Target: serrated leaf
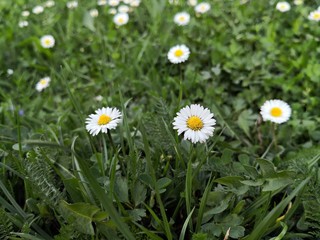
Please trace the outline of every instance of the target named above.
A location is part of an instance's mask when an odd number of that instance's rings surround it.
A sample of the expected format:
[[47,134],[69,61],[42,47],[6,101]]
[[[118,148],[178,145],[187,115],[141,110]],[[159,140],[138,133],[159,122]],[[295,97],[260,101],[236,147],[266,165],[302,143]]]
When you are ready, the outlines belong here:
[[145,217],[146,215],[146,210],[144,209],[134,209],[132,210],[128,210],[128,212],[131,217],[133,221],[139,221],[143,218],[141,217]]

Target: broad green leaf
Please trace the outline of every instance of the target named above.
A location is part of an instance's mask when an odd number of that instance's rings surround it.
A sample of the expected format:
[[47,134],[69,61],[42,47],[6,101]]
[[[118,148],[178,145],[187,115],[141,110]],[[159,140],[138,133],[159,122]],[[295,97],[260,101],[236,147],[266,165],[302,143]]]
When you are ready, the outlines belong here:
[[142,217],[146,217],[146,210],[144,209],[135,209],[131,210],[128,210],[128,212],[133,221],[141,221],[142,219]]
[[137,206],[145,201],[147,192],[147,190],[144,185],[139,182],[136,182],[134,186],[134,188],[132,192],[131,193],[133,201],[135,205],[136,206]]
[[163,189],[167,187],[167,186],[171,184],[172,180],[166,177],[162,178],[157,181],[157,186],[159,189]]
[[117,195],[118,198],[120,202],[129,202],[128,193],[128,186],[127,179],[123,177],[120,177],[116,178],[115,188],[114,190]]
[[292,183],[294,181],[290,178],[274,178],[270,179],[266,179],[267,183],[263,186],[262,191],[274,191],[284,187]]

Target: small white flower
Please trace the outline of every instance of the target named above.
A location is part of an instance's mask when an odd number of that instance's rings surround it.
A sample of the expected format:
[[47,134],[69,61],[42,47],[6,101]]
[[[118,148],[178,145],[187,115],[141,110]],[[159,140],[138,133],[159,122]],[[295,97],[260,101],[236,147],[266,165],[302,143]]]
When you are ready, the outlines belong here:
[[318,10],[310,12],[309,16],[308,17],[309,20],[316,21],[320,21],[320,10]]
[[129,15],[126,13],[117,13],[113,18],[114,23],[119,26],[121,26],[127,24],[129,19]]
[[167,56],[170,62],[175,64],[184,62],[189,58],[190,52],[189,48],[187,46],[183,45],[177,45],[173,47],[169,50]]
[[179,0],[168,0],[169,4],[178,5],[179,4]]
[[39,6],[35,6],[32,10],[33,13],[35,14],[39,14],[43,12],[44,10],[44,8],[43,7],[38,5]]
[[210,4],[206,2],[202,2],[195,6],[195,12],[201,14],[208,12],[211,8],[211,5]]
[[46,2],[45,1],[44,6],[49,8],[54,6],[55,4],[55,2],[51,0],[50,0]]
[[294,0],[294,4],[297,5],[301,5],[305,2],[302,0]]
[[95,97],[95,100],[100,102],[101,101],[103,100],[103,96],[99,95]]
[[133,0],[130,2],[130,6],[133,7],[138,7],[139,6],[141,1],[139,0]]
[[127,5],[120,5],[118,8],[118,12],[121,13],[127,13],[131,10],[130,9]]
[[54,47],[55,43],[55,40],[53,36],[51,35],[43,35],[45,36],[41,37],[40,42],[42,47],[45,48],[50,48]]
[[291,8],[290,4],[287,2],[278,2],[276,5],[276,9],[281,12],[286,12],[290,10]]
[[86,119],[86,129],[90,134],[94,136],[98,134],[99,132],[106,133],[107,133],[109,129],[115,129],[117,126],[121,121],[122,114],[121,113],[118,109],[109,107],[105,108],[104,107],[100,109],[96,109],[95,114],[88,115],[90,116]]
[[174,124],[174,129],[178,130],[178,135],[184,132],[184,139],[189,140],[193,143],[201,142],[200,143],[205,142],[208,138],[212,136],[215,128],[213,127],[216,123],[216,121],[213,117],[213,113],[211,113],[209,109],[203,107],[198,104],[193,104],[183,108],[179,111],[174,119],[173,126]]
[[89,12],[90,16],[94,18],[97,17],[98,17],[99,13],[97,9],[91,9]]
[[117,14],[117,9],[113,8],[110,8],[108,12],[109,12],[109,14],[113,15]]
[[50,77],[45,77],[41,79],[40,80],[36,85],[36,90],[40,92],[44,89],[48,87],[50,83],[51,80]]
[[197,0],[188,0],[188,5],[192,6],[196,6],[197,4]]
[[73,9],[78,7],[78,2],[76,1],[69,1],[71,2],[67,2],[66,6],[68,7],[66,8]]
[[124,2],[122,3],[129,4],[133,1],[131,0],[121,0]]
[[11,69],[7,69],[7,74],[9,75],[11,75],[15,72]]
[[280,124],[285,122],[288,121],[291,115],[291,109],[289,105],[285,102],[281,100],[276,99],[274,100],[269,100],[264,103],[261,107],[260,112],[264,121],[269,121]]
[[99,6],[103,6],[107,4],[107,0],[98,0],[97,5]]
[[24,17],[28,17],[30,14],[30,12],[26,10],[24,11],[22,11],[21,15]]
[[25,21],[20,21],[18,24],[20,28],[23,28],[28,26],[28,21],[27,21],[23,20]]
[[118,0],[109,0],[108,2],[109,6],[113,6],[114,7],[119,5],[120,1]]
[[188,24],[190,20],[190,15],[186,12],[181,12],[177,13],[174,17],[174,21],[177,25],[182,26],[184,26]]

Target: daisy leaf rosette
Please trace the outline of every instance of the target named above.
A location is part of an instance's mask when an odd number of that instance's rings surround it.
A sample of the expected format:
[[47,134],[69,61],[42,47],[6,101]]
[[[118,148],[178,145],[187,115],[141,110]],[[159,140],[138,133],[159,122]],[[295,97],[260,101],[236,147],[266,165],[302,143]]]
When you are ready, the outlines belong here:
[[281,100],[275,99],[273,100],[269,100],[267,101],[261,106],[260,113],[264,121],[270,121],[279,124],[283,123],[289,120],[292,111],[291,110],[290,106],[285,102]]
[[116,108],[105,107],[98,109],[97,109],[94,114],[89,115],[89,116],[86,120],[86,129],[90,134],[94,136],[101,132],[103,133],[107,133],[109,131],[107,130],[115,129],[117,126],[122,120],[122,115],[120,111]]
[[173,127],[175,129],[178,131],[178,135],[184,133],[184,139],[189,140],[193,143],[198,143],[196,142],[204,143],[208,138],[212,136],[215,128],[213,127],[216,123],[216,121],[213,117],[214,115],[210,111],[210,110],[198,104],[193,104],[183,108],[178,112],[176,117],[174,118]]

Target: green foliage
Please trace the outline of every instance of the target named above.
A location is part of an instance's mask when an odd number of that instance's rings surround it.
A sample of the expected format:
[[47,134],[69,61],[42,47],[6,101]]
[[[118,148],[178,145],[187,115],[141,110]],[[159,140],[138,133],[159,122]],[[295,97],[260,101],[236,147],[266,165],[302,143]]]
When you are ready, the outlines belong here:
[[12,223],[5,210],[1,208],[0,209],[0,239],[8,239],[9,234],[13,231],[13,227]]

